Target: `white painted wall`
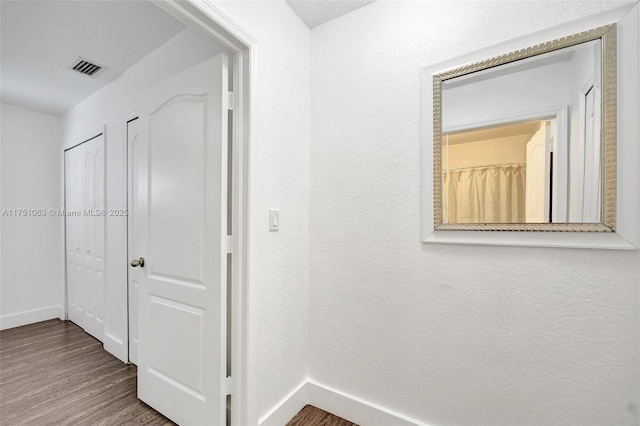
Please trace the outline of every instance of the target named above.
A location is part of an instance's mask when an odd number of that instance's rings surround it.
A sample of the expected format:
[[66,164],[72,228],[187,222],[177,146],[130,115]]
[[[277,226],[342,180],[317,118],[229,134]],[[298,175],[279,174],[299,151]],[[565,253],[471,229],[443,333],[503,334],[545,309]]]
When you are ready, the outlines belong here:
[[[310,121],[310,31],[285,2],[279,1],[216,1],[212,3],[258,40],[259,97],[258,102],[259,124],[256,187],[252,193],[258,196],[252,207],[258,228],[251,231],[256,240],[255,265],[250,274],[251,288],[258,290],[250,296],[256,298],[258,335],[257,348],[257,387],[255,393],[258,415],[260,419],[305,380],[307,360],[308,224]],[[268,212],[270,208],[280,210],[280,232],[269,232]]]
[[[188,28],[176,36],[136,64],[115,81],[104,87],[79,104],[63,116],[63,142],[65,149],[83,140],[84,135],[105,124],[106,166],[106,209],[123,209],[127,207],[126,192],[126,121],[137,107],[137,95],[140,91],[157,83],[181,70],[197,64],[221,51],[211,40]],[[128,358],[125,345],[127,334],[127,273],[128,261],[127,256],[126,217],[106,216],[106,227],[105,284],[106,290],[104,312],[104,322],[105,326],[104,343],[105,349],[124,361]]]
[[61,127],[60,118],[2,103],[1,108],[1,204],[0,209],[44,209],[48,213],[44,216],[1,216],[1,243],[2,249],[0,287],[0,327],[4,329],[61,316],[63,275],[63,218],[49,214],[48,209],[61,209]]
[[541,1],[537,2],[376,2],[312,30],[312,121],[309,266],[309,377],[315,381],[430,424],[580,425],[638,424],[640,407],[640,327],[639,314],[640,252],[460,245],[424,245],[420,243],[420,68],[458,55],[616,6],[610,2]]

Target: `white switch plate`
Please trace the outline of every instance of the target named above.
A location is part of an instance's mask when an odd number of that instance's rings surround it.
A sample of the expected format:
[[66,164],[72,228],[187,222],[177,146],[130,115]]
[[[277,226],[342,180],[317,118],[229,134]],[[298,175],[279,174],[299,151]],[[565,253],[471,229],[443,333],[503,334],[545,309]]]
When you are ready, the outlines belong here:
[[272,231],[279,231],[279,210],[270,209],[269,212],[270,216],[268,217],[270,218],[269,223],[269,230]]

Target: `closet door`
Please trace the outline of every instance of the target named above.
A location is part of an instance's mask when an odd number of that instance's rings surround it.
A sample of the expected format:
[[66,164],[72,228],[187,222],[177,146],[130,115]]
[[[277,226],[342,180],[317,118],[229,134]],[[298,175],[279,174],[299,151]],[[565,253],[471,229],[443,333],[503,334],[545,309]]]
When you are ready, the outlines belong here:
[[104,332],[103,321],[104,283],[104,223],[106,214],[104,196],[104,134],[99,135],[65,152],[65,209],[67,300],[67,310],[68,318],[96,338],[102,341]]

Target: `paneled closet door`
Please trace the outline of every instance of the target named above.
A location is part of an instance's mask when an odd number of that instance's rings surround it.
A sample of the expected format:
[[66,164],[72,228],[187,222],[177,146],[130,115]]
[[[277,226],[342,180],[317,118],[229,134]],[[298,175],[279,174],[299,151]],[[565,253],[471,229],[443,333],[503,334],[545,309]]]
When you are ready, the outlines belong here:
[[99,135],[65,152],[65,195],[67,308],[68,318],[96,338],[102,341],[104,332],[103,321],[104,290],[105,215],[106,217],[104,194],[104,134]]

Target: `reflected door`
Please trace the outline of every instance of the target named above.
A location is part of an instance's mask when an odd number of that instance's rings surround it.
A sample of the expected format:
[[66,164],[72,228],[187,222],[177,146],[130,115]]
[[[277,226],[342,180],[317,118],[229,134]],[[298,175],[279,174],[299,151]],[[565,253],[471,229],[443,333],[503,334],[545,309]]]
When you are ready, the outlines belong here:
[[584,116],[582,120],[584,124],[584,144],[583,149],[584,153],[583,182],[582,208],[581,209],[582,215],[581,220],[584,222],[599,222],[601,219],[601,206],[602,170],[600,158],[601,158],[601,115],[597,106],[600,102],[600,91],[598,87],[592,86],[584,96]]
[[139,284],[138,296],[138,397],[177,423],[187,425],[224,424],[226,361],[224,342],[226,338],[226,264],[223,260],[223,242],[226,232],[226,152],[227,130],[225,95],[228,87],[227,57],[222,54],[180,73],[145,92],[139,118],[139,140],[136,144],[136,190],[133,217],[135,232],[134,252],[129,254],[131,259],[145,258],[137,268]]
[[531,138],[526,143],[526,222],[531,223],[542,223],[549,222],[550,212],[549,198],[550,184],[550,157],[551,145],[549,140],[550,126],[549,122],[543,121],[538,129]]

